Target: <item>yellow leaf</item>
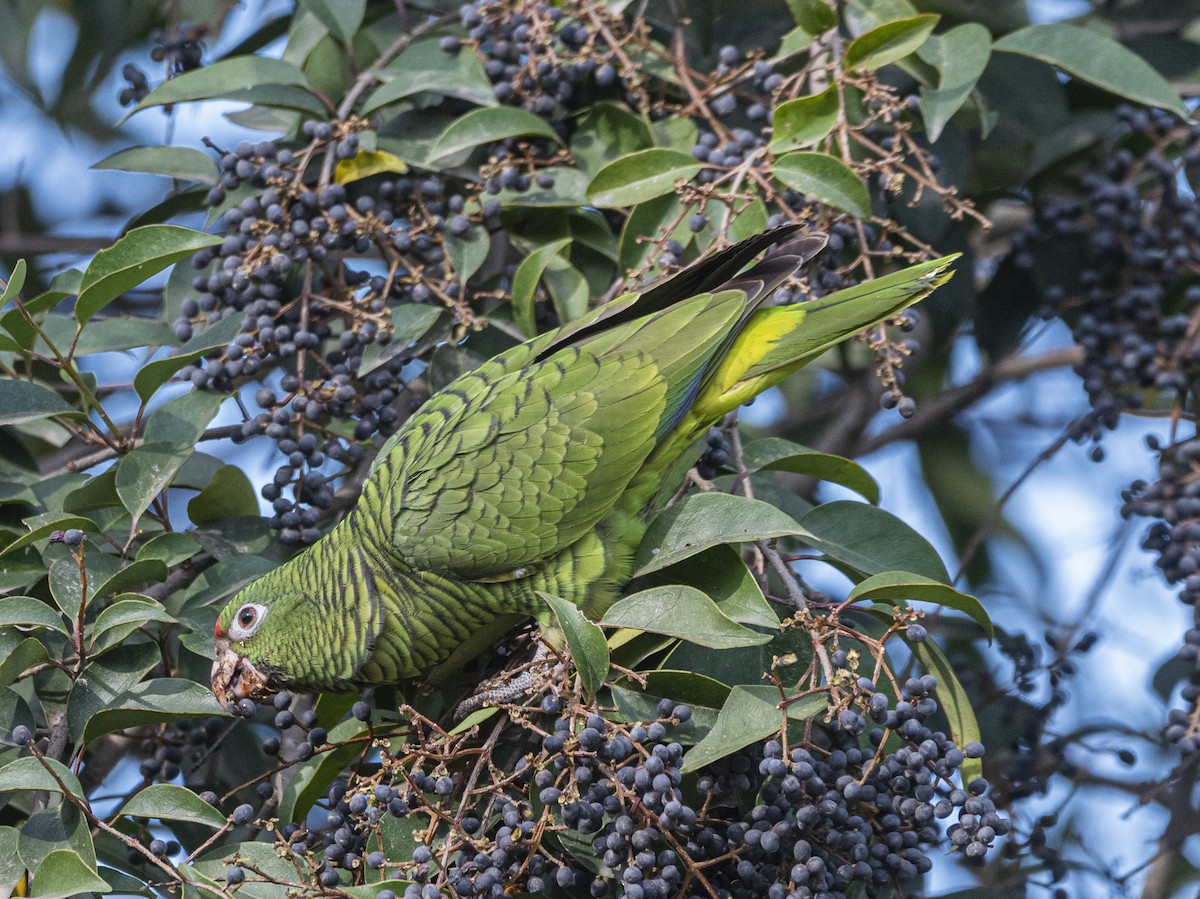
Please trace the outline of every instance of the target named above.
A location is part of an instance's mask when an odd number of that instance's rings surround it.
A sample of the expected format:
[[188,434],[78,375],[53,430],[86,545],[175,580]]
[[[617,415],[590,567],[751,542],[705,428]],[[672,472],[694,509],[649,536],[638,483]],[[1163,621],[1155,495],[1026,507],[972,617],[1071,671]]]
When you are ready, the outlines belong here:
[[353,159],[339,161],[335,171],[335,181],[341,185],[386,172],[402,174],[408,172],[408,166],[396,156],[385,151],[370,151],[360,150]]

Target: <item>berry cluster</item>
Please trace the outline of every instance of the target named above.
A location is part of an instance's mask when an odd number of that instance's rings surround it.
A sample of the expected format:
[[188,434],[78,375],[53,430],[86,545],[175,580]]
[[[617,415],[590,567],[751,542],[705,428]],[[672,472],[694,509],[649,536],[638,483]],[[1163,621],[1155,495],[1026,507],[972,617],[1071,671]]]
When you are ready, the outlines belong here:
[[1193,437],[1163,448],[1156,440],[1151,440],[1151,447],[1160,451],[1158,479],[1152,482],[1136,481],[1123,494],[1123,517],[1136,516],[1155,519],[1142,543],[1144,548],[1157,554],[1157,564],[1168,583],[1180,585],[1179,599],[1193,610],[1193,626],[1185,633],[1179,656],[1191,664],[1181,694],[1187,708],[1171,710],[1164,736],[1186,754],[1194,754],[1200,747],[1200,597],[1200,439]]
[[[932,865],[928,849],[947,844],[971,861],[981,859],[1010,826],[984,794],[989,785],[980,777],[960,788],[952,781],[965,760],[983,755],[982,745],[960,746],[928,723],[938,712],[934,677],[909,678],[897,702],[862,678],[852,700],[829,725],[814,723],[811,740],[788,749],[778,739],[756,744],[699,772],[695,782],[684,781],[684,747],[672,737],[672,729],[691,720],[691,707],[664,698],[651,722],[618,723],[548,692],[535,705],[511,707],[515,727],[492,749],[494,759],[509,758],[488,789],[463,793],[477,755],[467,753],[467,765],[425,743],[404,755],[385,750],[377,766],[363,765],[331,787],[324,821],[287,823],[279,832],[281,845],[306,865],[314,882],[326,888],[380,878],[408,880],[407,899],[443,894],[500,899],[515,890],[539,895],[554,888],[575,895],[653,899],[716,893],[733,897],[837,897],[859,888],[870,896],[887,889],[902,895]],[[444,823],[418,829],[422,837],[399,858],[379,837],[384,817]],[[278,729],[299,725],[309,733],[298,757],[305,760],[325,745],[325,732],[290,712],[292,697],[283,693],[273,704]],[[234,811],[235,824],[253,819],[253,808],[247,804]],[[271,734],[263,744],[269,755],[279,753],[279,737]],[[370,721],[371,707],[359,702],[351,714]],[[234,863],[226,879],[234,886],[245,873]]]
[[[258,411],[248,415],[235,442],[262,435],[274,440],[286,460],[262,493],[276,511],[272,523],[286,543],[310,543],[318,537],[320,513],[332,504],[331,475],[320,471],[329,461],[351,467],[363,459],[362,441],[392,434],[402,418],[397,403],[406,386],[401,372],[413,358],[405,346],[392,346],[392,311],[398,304],[445,303],[460,324],[473,322],[469,310],[457,302],[461,287],[449,269],[441,236],[462,226],[465,198],[436,177],[384,181],[355,198],[339,183],[314,191],[303,183],[304,160],[322,148],[342,159],[354,158],[360,148],[357,131],[309,121],[303,129],[312,142],[302,157],[271,142],[244,142],[221,156],[222,179],[209,193],[208,204],[224,210],[223,221],[233,230],[218,247],[198,253],[193,262],[202,273],[193,281],[197,296],[185,299],[173,328],[181,341],[191,337],[196,325],[241,315],[242,331],[219,355],[182,371],[197,387],[230,390],[253,380],[264,384],[253,394]],[[359,268],[353,259],[373,256],[387,261],[386,275]],[[297,294],[296,270],[305,264],[312,278]],[[352,436],[345,430],[330,427],[334,421],[353,422]]]
[[[1104,163],[1080,177],[1081,195],[1049,199],[1039,206],[1035,225],[1014,240],[1012,262],[1045,278],[1042,316],[1062,315],[1071,325],[1074,339],[1085,354],[1077,368],[1092,410],[1074,429],[1074,439],[1099,441],[1104,431],[1115,427],[1122,411],[1142,409],[1149,390],[1165,395],[1168,404],[1188,389],[1200,359],[1200,349],[1189,332],[1189,322],[1200,301],[1200,287],[1188,283],[1200,270],[1200,205],[1193,191],[1182,188],[1188,168],[1200,159],[1200,126],[1187,126],[1169,112],[1122,106],[1117,113],[1129,132]],[[1077,257],[1078,265],[1062,266],[1064,256]],[[1098,461],[1104,455],[1097,445],[1093,455]]]
[[153,61],[167,64],[168,77],[173,77],[198,68],[202,65],[204,49],[203,39],[208,32],[208,26],[201,24],[179,26],[168,32],[159,30],[150,35],[156,45],[151,51],[150,56]]
[[[460,7],[460,20],[476,52],[480,55],[498,101],[522,107],[565,129],[568,115],[585,104],[616,92],[635,109],[644,106],[644,76],[638,69],[626,66],[629,57],[613,47],[636,47],[621,19],[601,14],[595,5],[570,3],[552,5],[544,2],[520,3],[475,0]],[[460,51],[458,38],[446,37],[440,46],[449,53]]]

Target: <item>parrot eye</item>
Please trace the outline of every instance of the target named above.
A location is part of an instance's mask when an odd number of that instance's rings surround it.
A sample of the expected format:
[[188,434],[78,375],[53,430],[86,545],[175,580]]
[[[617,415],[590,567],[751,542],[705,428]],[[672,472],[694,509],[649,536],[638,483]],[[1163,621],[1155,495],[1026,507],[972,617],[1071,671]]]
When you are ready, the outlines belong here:
[[234,621],[230,629],[230,636],[236,640],[245,640],[254,634],[266,616],[267,608],[263,605],[255,603],[250,603],[239,608],[234,617]]

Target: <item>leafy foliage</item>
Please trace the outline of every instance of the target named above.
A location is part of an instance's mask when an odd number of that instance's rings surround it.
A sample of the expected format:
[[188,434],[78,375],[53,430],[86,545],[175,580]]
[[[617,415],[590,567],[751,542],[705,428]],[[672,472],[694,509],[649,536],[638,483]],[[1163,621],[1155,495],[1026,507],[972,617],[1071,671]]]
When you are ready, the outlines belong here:
[[[997,523],[934,489],[971,587],[960,588],[929,539],[877,504],[891,492],[846,456],[866,446],[871,411],[892,410],[883,442],[909,436],[934,455],[930,419],[950,416],[990,388],[930,395],[950,375],[943,350],[970,316],[980,356],[1008,360],[1030,313],[1069,321],[1091,410],[1061,440],[1099,440],[1125,409],[1190,415],[1200,242],[1193,178],[1200,137],[1162,64],[1105,35],[1104,20],[1034,26],[1010,3],[975,21],[904,0],[798,0],[762,10],[752,36],[712,45],[729,12],[689,10],[690,25],[587,0],[468,3],[456,11],[380,3],[305,0],[218,59],[211,56],[227,11],[217,2],[192,4],[196,25],[130,20],[129,42],[152,40],[162,80],[126,64],[121,101],[139,121],[213,99],[246,104],[228,117],[257,136],[228,146],[138,146],[109,155],[94,167],[171,177],[172,192],[78,269],[60,272],[14,260],[0,306],[0,695],[0,895],[25,877],[36,897],[181,888],[183,895],[339,895],[782,896],[917,895],[934,864],[963,864],[986,896],[1067,868],[1040,818],[1011,813],[1074,771],[1049,729],[1075,654],[1095,639],[1064,639],[1047,671],[1050,700],[1028,700],[1037,654],[965,590],[988,585],[971,557]],[[206,690],[215,610],[232,593],[315,539],[347,510],[378,449],[424,398],[489,356],[738,239],[790,220],[830,233],[828,248],[772,300],[800,304],[895,288],[969,247],[956,279],[925,305],[827,356],[830,375],[805,375],[784,386],[785,414],[755,441],[727,420],[687,460],[686,489],[659,497],[630,588],[599,623],[551,595],[560,642],[519,629],[456,684],[400,684],[367,697],[283,695],[231,717]],[[1130,487],[1125,512],[1158,520],[1146,543],[1190,606],[1198,593],[1194,438],[1163,445],[1159,481]],[[1159,678],[1186,684],[1165,733],[1194,777],[1200,733],[1195,665]],[[1021,194],[1032,216],[988,261],[979,236],[990,223],[976,202]],[[79,75],[126,49],[80,41],[53,113],[69,119]],[[999,698],[978,643],[995,635],[1021,688]],[[16,37],[0,46],[11,79],[31,84]],[[231,446],[268,447],[276,470],[262,476]],[[482,683],[480,707],[456,719],[457,699]],[[134,351],[138,371],[123,379],[110,363]],[[1195,629],[1182,638],[1185,662],[1197,658]],[[105,129],[89,107],[76,126]],[[278,41],[280,59],[255,52]]]

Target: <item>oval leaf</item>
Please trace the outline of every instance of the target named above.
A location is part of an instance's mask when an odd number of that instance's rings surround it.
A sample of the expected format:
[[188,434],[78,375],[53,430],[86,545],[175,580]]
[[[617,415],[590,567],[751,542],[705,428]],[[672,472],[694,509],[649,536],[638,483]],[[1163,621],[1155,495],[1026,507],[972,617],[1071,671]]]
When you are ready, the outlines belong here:
[[156,680],[141,683],[115,698],[109,706],[95,713],[84,727],[82,742],[87,743],[98,737],[131,727],[226,714],[208,689],[192,681],[176,678],[160,678]]
[[749,471],[784,471],[807,476],[837,484],[858,493],[873,504],[878,504],[880,497],[880,486],[865,469],[850,459],[820,452],[780,438],[769,437],[750,442],[744,447],[743,461]]
[[[120,631],[122,638],[148,622],[175,623],[176,619],[160,604],[151,598],[130,594],[114,602],[103,610],[89,629],[89,633],[94,645],[98,643],[102,637],[115,629]],[[110,638],[106,643],[114,642]]]
[[119,812],[123,816],[153,818],[162,820],[185,821],[217,828],[223,827],[226,822],[226,817],[190,790],[183,787],[165,783],[149,785],[133,796]]
[[142,444],[123,457],[118,464],[116,475],[116,490],[124,507],[136,519],[146,510],[153,498],[169,485],[179,468],[194,451],[194,446],[163,442]]
[[659,570],[714,546],[807,533],[795,520],[768,503],[741,496],[717,492],[706,492],[694,494],[671,506],[656,517],[647,530],[637,553],[635,578]]
[[365,102],[361,114],[365,116],[385,106],[419,93],[428,92],[456,97],[483,106],[498,106],[492,85],[479,58],[475,53],[465,49],[453,54],[447,53],[440,48],[438,39],[414,42],[394,61],[378,73],[379,77],[387,80]]
[[388,173],[405,174],[408,170],[408,165],[394,154],[380,150],[373,151],[359,150],[353,158],[339,161],[335,170],[335,181],[340,184],[346,184],[379,174]]
[[851,43],[846,52],[847,67],[863,70],[873,70],[901,59],[919,49],[931,35],[941,16],[934,14],[924,14],[888,22],[863,34]]
[[[781,730],[784,720],[783,710],[779,706],[781,698],[778,688],[772,685],[740,685],[733,688],[719,713],[715,724],[707,736],[684,756],[682,768],[684,773],[695,771],[735,752],[744,747],[767,738]],[[819,694],[791,704],[787,707],[787,718],[791,720],[806,720],[822,712],[828,706],[824,694]]]
[[663,148],[652,148],[629,154],[615,160],[602,168],[590,182],[587,189],[589,202],[600,207],[617,207],[634,205],[676,191],[675,185],[678,180],[690,180],[702,167],[690,154]]
[[55,392],[39,384],[33,382],[8,378],[0,378],[0,425],[15,425],[60,415],[82,416],[82,412],[74,408]]
[[714,649],[723,649],[764,644],[772,639],[770,634],[758,633],[737,623],[723,613],[708,595],[693,587],[682,585],[665,585],[641,591],[618,601],[606,612],[601,625],[616,627],[625,627],[667,635]]
[[797,536],[801,541],[823,552],[833,560],[867,576],[893,571],[908,571],[917,573],[936,582],[947,583],[949,577],[941,558],[931,544],[908,525],[890,513],[871,505],[849,501],[837,501],[816,506],[800,520],[810,536]]
[[206,328],[184,344],[176,355],[150,362],[143,366],[134,377],[134,387],[140,399],[145,402],[179,370],[208,354],[228,346],[241,331],[245,317],[238,315],[231,315]]
[[264,84],[305,85],[305,80],[301,71],[290,63],[277,59],[261,56],[242,55],[217,61],[210,65],[182,74],[163,83],[139,102],[126,118],[145,108],[184,102],[222,97],[228,92],[247,89]]
[[110,247],[97,253],[84,273],[75,311],[76,320],[83,325],[97,312],[119,296],[175,262],[189,257],[197,251],[222,242],[220,237],[180,226],[148,225],[130,230]]
[[835,125],[839,109],[839,99],[836,85],[832,85],[818,94],[789,100],[776,107],[772,121],[772,138],[769,150],[774,154],[813,144],[828,135]]
[[23,596],[14,596],[0,599],[0,627],[38,628],[55,630],[65,635],[69,633],[60,614],[46,603],[33,597]]
[[854,587],[847,599],[848,603],[869,601],[886,603],[895,605],[910,601],[921,601],[930,602],[963,612],[977,622],[985,630],[990,641],[994,635],[994,630],[990,617],[980,601],[975,597],[959,592],[949,585],[909,572],[895,571],[882,573],[868,578]]
[[1023,55],[1044,61],[1067,73],[1118,95],[1135,101],[1169,110],[1185,118],[1189,116],[1188,110],[1170,84],[1143,58],[1102,34],[1079,26],[1060,22],[1025,27],[1006,35],[993,45],[993,50]]
[[572,238],[568,237],[547,244],[528,254],[520,263],[513,278],[512,289],[513,319],[526,337],[533,337],[536,333],[534,306],[534,296],[538,284],[549,263],[566,247],[572,242]]
[[586,618],[578,607],[566,600],[554,595],[538,591],[538,595],[548,603],[563,633],[584,686],[588,693],[593,694],[599,689],[607,676],[609,665],[609,656],[607,643],[602,630],[595,624]]
[[936,90],[922,87],[920,93],[920,106],[930,141],[937,141],[945,125],[967,99],[987,65],[991,52],[991,34],[982,24],[971,22],[954,28],[942,35],[931,35],[920,51],[921,58],[938,70],[939,80]]
[[160,146],[136,146],[119,151],[92,165],[91,168],[163,175],[183,181],[190,181],[210,185],[216,184],[220,175],[215,161],[210,155],[190,147]]
[[440,136],[430,152],[429,160],[435,160],[471,149],[477,146],[519,136],[535,136],[548,138],[561,143],[561,139],[552,126],[541,117],[518,107],[501,106],[474,109],[454,121]]
[[81,784],[75,774],[63,764],[53,759],[25,756],[14,760],[0,769],[0,792],[27,791],[35,791],[62,792],[64,786],[76,796],[84,796]]
[[94,865],[89,865],[75,850],[63,848],[50,851],[38,869],[29,895],[35,899],[63,899],[83,893],[106,893],[112,891],[112,886],[98,875]]
[[870,196],[866,185],[844,162],[827,154],[816,152],[793,152],[777,158],[775,168],[775,176],[780,182],[814,199],[863,219],[870,218]]

